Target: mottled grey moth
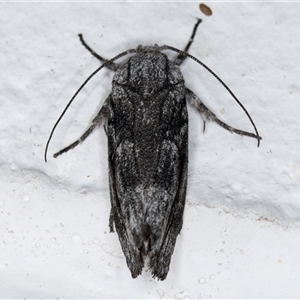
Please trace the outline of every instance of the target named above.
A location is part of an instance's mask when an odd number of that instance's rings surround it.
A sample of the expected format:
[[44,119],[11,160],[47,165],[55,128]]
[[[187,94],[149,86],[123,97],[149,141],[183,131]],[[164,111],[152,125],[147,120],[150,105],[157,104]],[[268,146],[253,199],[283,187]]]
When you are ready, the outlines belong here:
[[[127,264],[133,278],[141,274],[146,257],[153,277],[163,281],[168,274],[171,258],[177,237],[182,227],[187,185],[188,155],[188,124],[187,101],[203,116],[204,120],[212,120],[231,132],[258,139],[258,145],[261,138],[249,114],[235,96],[218,76],[199,60],[187,53],[193,41],[197,28],[202,20],[198,19],[195,25],[189,42],[183,52],[170,46],[139,46],[135,49],[128,50],[109,60],[105,59],[93,51],[84,41],[82,35],[79,35],[82,44],[96,57],[103,63],[97,70],[88,77],[72,98],[52,129],[45,151],[45,161],[49,143],[56,127],[73,100],[89,80],[105,66],[116,72],[113,78],[111,92],[89,128],[76,142],[56,153],[54,158],[75,147],[82,142],[100,125],[104,125],[108,140],[109,177],[111,208],[109,223],[110,230],[116,229]],[[187,56],[200,64],[216,77],[224,86],[245,111],[255,129],[255,134],[236,129],[219,120],[214,113],[209,110],[193,92],[185,87],[184,78],[179,67]],[[173,62],[161,51],[171,50],[179,54]],[[113,62],[117,59],[128,54],[134,54],[121,66]]]

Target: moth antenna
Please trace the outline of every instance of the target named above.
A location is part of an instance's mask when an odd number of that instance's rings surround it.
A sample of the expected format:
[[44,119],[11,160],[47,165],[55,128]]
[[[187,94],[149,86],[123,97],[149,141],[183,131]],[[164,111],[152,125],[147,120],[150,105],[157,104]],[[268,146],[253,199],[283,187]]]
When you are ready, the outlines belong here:
[[53,127],[51,131],[50,135],[46,144],[44,155],[45,162],[47,162],[47,153],[50,141],[51,141],[53,134],[57,126],[66,112],[73,101],[77,96],[79,93],[83,88],[90,80],[93,76],[97,74],[100,70],[110,63],[118,59],[123,56],[127,55],[128,54],[135,53],[136,51],[136,49],[130,49],[128,50],[123,52],[109,60],[108,60],[95,70],[83,83],[78,89],[70,100],[60,116]]
[[261,138],[255,125],[254,122],[246,109],[243,105],[234,94],[230,89],[218,75],[214,72],[206,65],[195,57],[186,52],[173,47],[171,46],[165,45],[160,47],[160,50],[170,50],[179,53],[179,55],[184,55],[190,58],[195,61],[203,67],[215,77],[224,87],[230,94],[240,106],[242,108],[249,119],[255,131],[257,137],[258,145],[257,145],[259,148]]

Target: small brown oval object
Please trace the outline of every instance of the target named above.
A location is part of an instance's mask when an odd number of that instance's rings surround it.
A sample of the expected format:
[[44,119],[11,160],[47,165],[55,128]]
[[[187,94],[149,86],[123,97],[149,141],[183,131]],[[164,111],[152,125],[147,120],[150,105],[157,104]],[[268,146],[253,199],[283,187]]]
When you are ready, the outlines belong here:
[[199,7],[200,9],[202,13],[203,13],[207,16],[211,16],[212,14],[212,10],[206,5],[202,3],[199,5]]

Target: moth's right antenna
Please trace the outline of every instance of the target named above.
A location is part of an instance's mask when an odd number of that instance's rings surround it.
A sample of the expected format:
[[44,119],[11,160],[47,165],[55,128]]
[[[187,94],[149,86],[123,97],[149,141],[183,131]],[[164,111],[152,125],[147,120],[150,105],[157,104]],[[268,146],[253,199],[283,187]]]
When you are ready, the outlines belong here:
[[251,117],[246,109],[243,105],[234,94],[230,89],[217,74],[212,71],[209,67],[195,57],[186,52],[173,47],[171,46],[165,45],[160,47],[161,50],[170,50],[179,53],[180,56],[186,56],[190,58],[198,63],[214,76],[224,87],[230,94],[240,106],[248,117],[254,128],[256,134],[255,137],[257,139],[258,143],[257,147],[258,146],[259,148],[261,138],[259,135],[258,131]]

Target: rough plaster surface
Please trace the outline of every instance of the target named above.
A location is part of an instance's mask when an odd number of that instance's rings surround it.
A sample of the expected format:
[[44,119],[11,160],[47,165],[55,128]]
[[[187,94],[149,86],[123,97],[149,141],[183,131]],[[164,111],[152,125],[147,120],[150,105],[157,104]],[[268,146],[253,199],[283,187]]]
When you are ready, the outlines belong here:
[[[1,188],[0,205],[1,220],[0,233],[0,298],[7,298],[212,298],[225,298],[300,297],[299,270],[300,173],[299,68],[300,54],[299,49],[300,3],[208,3],[214,14],[210,17],[203,16],[196,3],[0,3],[0,83],[0,184]],[[75,101],[56,131],[49,149],[49,160],[46,165],[43,160],[43,152],[50,130],[69,99],[84,80],[100,64],[80,44],[77,34],[82,32],[86,40],[95,50],[108,58],[140,44],[168,44],[178,48],[184,48],[197,17],[204,18],[190,52],[209,66],[228,84],[250,112],[263,138],[260,149],[256,147],[255,140],[231,134],[211,122],[203,135],[201,118],[190,108],[190,147],[189,182],[183,229],[177,241],[168,278],[163,282],[156,282],[146,271],[138,279],[132,281],[116,234],[108,234],[109,196],[106,135],[101,129],[88,138],[83,145],[55,160],[51,154],[74,141],[83,133],[110,91],[111,72],[104,70],[90,82]],[[200,96],[204,103],[228,124],[252,132],[251,125],[242,111],[221,85],[196,63],[189,61],[182,68],[187,86]]]

